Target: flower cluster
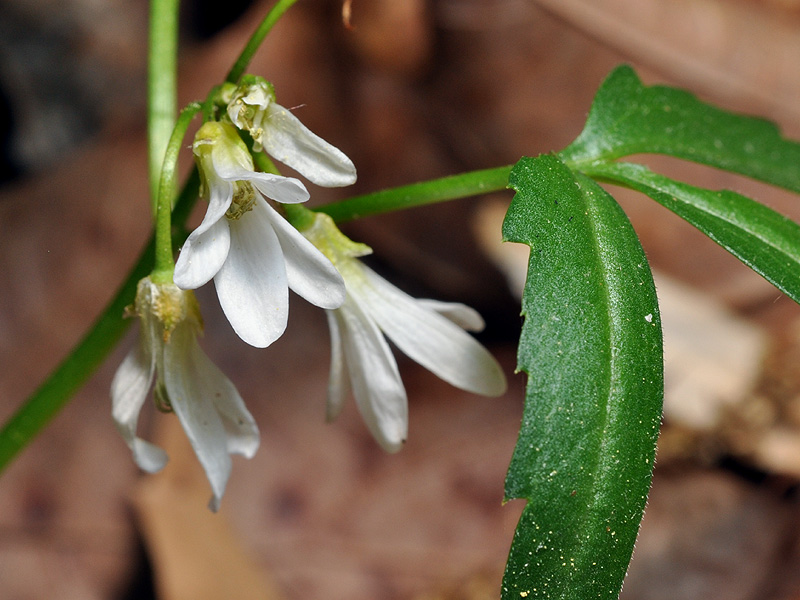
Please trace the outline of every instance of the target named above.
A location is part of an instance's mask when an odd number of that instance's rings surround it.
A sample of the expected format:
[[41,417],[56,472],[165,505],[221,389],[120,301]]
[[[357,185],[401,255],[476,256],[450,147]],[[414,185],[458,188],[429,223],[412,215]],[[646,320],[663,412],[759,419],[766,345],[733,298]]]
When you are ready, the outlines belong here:
[[267,198],[286,204],[305,202],[310,196],[302,183],[296,179],[255,171],[250,154],[233,125],[211,121],[203,125],[197,133],[193,148],[209,204],[205,218],[185,242],[175,267],[174,282],[183,289],[196,289],[213,278],[221,307],[237,334],[246,342],[257,347],[267,347],[285,331],[288,317],[288,288],[321,308],[335,308],[343,303],[345,292],[341,277],[330,262],[267,202]]
[[338,415],[350,390],[371,433],[386,451],[397,452],[407,437],[408,413],[406,393],[385,334],[404,353],[452,385],[481,395],[496,396],[505,392],[505,377],[495,359],[465,331],[483,329],[483,321],[474,310],[459,304],[413,299],[376,274],[358,260],[372,250],[345,237],[328,216],[312,212],[301,232],[284,218],[285,206],[304,203],[310,195],[299,179],[258,171],[239,131],[248,132],[255,153],[262,150],[318,185],[332,187],[352,184],[357,179],[354,164],[340,151],[309,131],[292,113],[275,102],[274,88],[261,78],[247,76],[238,88],[225,90],[226,111],[222,121],[208,121],[198,130],[192,147],[208,206],[205,216],[183,245],[170,283],[156,283],[149,277],[140,282],[133,311],[142,320],[139,342],[119,368],[111,387],[113,416],[139,467],[151,473],[162,468],[168,459],[162,450],[136,436],[138,417],[154,377],[156,405],[177,414],[210,481],[213,493],[211,509],[218,508],[231,468],[230,453],[252,457],[259,444],[258,428],[232,383],[212,364],[196,342],[203,325],[192,291],[213,279],[222,310],[240,338],[255,347],[267,347],[287,329],[289,288],[327,313],[333,345],[327,411],[329,421]]

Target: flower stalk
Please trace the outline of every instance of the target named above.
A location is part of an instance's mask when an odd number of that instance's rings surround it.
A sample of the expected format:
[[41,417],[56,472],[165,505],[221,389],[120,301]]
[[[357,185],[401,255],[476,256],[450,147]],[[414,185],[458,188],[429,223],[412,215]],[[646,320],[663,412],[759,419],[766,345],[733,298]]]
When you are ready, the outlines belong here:
[[148,112],[148,162],[152,209],[155,216],[164,155],[175,121],[177,110],[177,58],[178,18],[179,0],[151,0],[149,31],[147,108]]
[[245,47],[226,77],[226,81],[232,83],[238,83],[256,52],[272,28],[288,9],[298,1],[296,0],[279,0],[269,12],[248,41]]
[[172,275],[174,271],[174,262],[172,240],[172,211],[177,195],[177,163],[183,140],[190,123],[201,107],[199,103],[192,103],[183,109],[174,128],[165,151],[159,186],[156,215],[155,240],[155,263],[151,277],[155,283],[168,283],[172,281]]
[[511,165],[473,171],[432,180],[379,191],[354,197],[317,208],[314,210],[330,215],[337,223],[388,212],[499,191],[507,189]]

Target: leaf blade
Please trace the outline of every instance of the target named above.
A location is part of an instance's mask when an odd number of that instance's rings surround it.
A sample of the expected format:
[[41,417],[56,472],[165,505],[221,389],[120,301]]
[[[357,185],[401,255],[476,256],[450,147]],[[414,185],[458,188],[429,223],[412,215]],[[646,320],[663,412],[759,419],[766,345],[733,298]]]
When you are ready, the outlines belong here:
[[663,394],[663,376],[660,323],[652,276],[635,233],[616,201],[588,178],[573,174],[555,155],[521,160],[512,171],[509,185],[517,191],[503,226],[504,238],[532,246],[523,303],[524,324],[517,365],[529,375],[522,426],[506,480],[506,498],[529,499],[513,539],[503,586],[503,598],[546,598],[579,599],[618,594],[628,564],[650,483]]
[[797,302],[800,302],[800,225],[764,205],[744,196],[728,190],[714,191],[689,185],[658,174],[641,165],[629,163],[596,164],[588,172],[592,177],[636,190],[650,197],[693,225]]
[[560,155],[565,162],[576,165],[611,160],[639,153],[665,154],[737,173],[800,193],[800,143],[782,137],[776,125],[767,120],[728,112],[705,103],[687,91],[660,85],[644,86],[630,66],[623,65],[615,69],[601,85],[592,104],[584,130]]

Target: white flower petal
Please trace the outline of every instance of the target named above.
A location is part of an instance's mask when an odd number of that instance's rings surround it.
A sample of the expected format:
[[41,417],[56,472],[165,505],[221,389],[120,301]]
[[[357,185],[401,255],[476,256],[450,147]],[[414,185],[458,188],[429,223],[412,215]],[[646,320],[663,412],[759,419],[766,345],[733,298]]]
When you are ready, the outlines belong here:
[[362,301],[365,311],[372,317],[391,340],[408,356],[450,384],[474,393],[490,396],[499,396],[507,390],[505,377],[498,363],[486,349],[462,329],[446,318],[428,309],[362,264],[366,282],[352,291]]
[[330,374],[328,386],[328,396],[326,410],[326,421],[331,422],[340,415],[350,389],[349,377],[347,370],[341,333],[335,313],[331,311],[326,311],[331,337],[331,357]]
[[231,245],[227,260],[214,278],[219,300],[225,314],[233,328],[242,340],[256,347],[267,347],[285,332],[288,316],[288,285],[285,265],[277,236],[273,230],[266,203],[260,198],[251,210],[235,221],[230,221]]
[[211,485],[213,496],[209,505],[213,512],[217,510],[225,489],[231,469],[231,461],[228,452],[228,441],[226,431],[215,407],[213,394],[217,391],[213,386],[219,380],[204,370],[209,364],[208,359],[197,361],[198,354],[202,354],[191,326],[182,322],[173,331],[164,352],[163,379],[171,406],[178,417],[205,472]]
[[228,252],[230,241],[227,221],[225,214],[232,203],[233,185],[217,177],[213,173],[209,175],[209,204],[203,222],[189,235],[182,248],[175,267],[174,282],[183,289],[196,289],[208,282],[217,272],[224,262]]
[[192,383],[195,387],[195,395],[202,395],[210,400],[218,413],[227,436],[227,453],[238,454],[250,459],[254,456],[260,444],[260,437],[258,427],[235,386],[207,356],[194,338],[190,348],[190,353],[187,359],[195,376]]
[[182,248],[176,264],[173,278],[176,285],[183,289],[197,289],[212,279],[219,271],[227,258],[230,247],[230,231],[227,219],[223,217],[202,231],[198,228],[190,234]]
[[295,178],[279,176],[267,173],[251,172],[245,179],[249,180],[262,194],[281,203],[288,204],[302,203],[307,201],[310,195],[303,183]]
[[314,305],[326,309],[338,308],[344,301],[346,294],[344,281],[329,259],[269,205],[265,205],[274,230],[279,240],[285,261],[289,287],[296,293]]
[[260,444],[260,434],[255,420],[247,409],[243,400],[232,382],[200,351],[202,358],[198,357],[197,362],[205,361],[209,365],[202,370],[206,375],[206,389],[215,391],[213,395],[213,400],[227,434],[228,438],[228,452],[250,458],[254,456]]
[[213,173],[208,175],[209,179],[207,183],[209,187],[209,202],[207,210],[203,220],[196,230],[201,233],[222,219],[227,211],[230,207],[233,199],[233,184]]
[[132,451],[134,460],[141,469],[152,473],[160,470],[167,463],[167,455],[162,449],[136,436],[136,432],[139,414],[147,396],[154,375],[155,363],[152,353],[146,350],[146,342],[140,338],[135,346],[125,358],[116,372],[111,385],[112,415],[116,425],[126,443]]
[[474,309],[462,303],[444,302],[432,299],[415,299],[419,305],[434,311],[448,319],[465,330],[479,332],[485,328],[485,322],[479,313]]
[[310,196],[304,184],[298,179],[274,174],[255,171],[252,164],[243,164],[232,162],[219,162],[215,161],[216,175],[221,179],[227,182],[244,181],[249,181],[264,195],[282,203],[290,204],[306,202]]
[[356,181],[356,170],[352,162],[345,154],[309,130],[288,110],[272,102],[267,108],[267,120],[264,127],[263,146],[267,153],[277,160],[295,169],[314,183],[326,187],[337,187],[349,185]]
[[389,452],[398,452],[407,438],[408,422],[407,396],[394,358],[388,344],[376,325],[349,297],[343,306],[334,312],[341,332],[352,388],[359,411],[372,434],[382,447]]

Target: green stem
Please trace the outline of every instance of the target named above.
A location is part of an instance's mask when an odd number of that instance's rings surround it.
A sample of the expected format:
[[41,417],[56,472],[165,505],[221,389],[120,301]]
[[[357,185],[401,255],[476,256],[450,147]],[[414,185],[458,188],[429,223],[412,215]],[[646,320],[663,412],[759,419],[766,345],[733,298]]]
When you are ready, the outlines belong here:
[[[9,420],[0,432],[0,473],[7,466],[17,453],[42,430],[97,368],[116,345],[128,327],[130,320],[123,318],[124,309],[133,302],[138,281],[147,275],[151,268],[154,258],[154,238],[151,237],[128,276],[88,333],[67,357]],[[174,222],[183,226],[198,196],[199,178],[195,169],[186,184],[173,213]]]
[[153,281],[159,283],[171,283],[174,270],[174,262],[172,240],[172,209],[176,193],[176,175],[178,158],[186,132],[191,121],[201,107],[199,103],[192,103],[182,110],[173,131],[166,149],[161,175],[156,214],[154,268],[152,274]]
[[160,174],[165,152],[175,121],[177,110],[177,49],[179,0],[151,0],[149,31],[148,66],[148,159],[150,188],[153,212],[155,215]]
[[268,33],[280,18],[298,0],[278,0],[248,41],[245,47],[237,60],[231,69],[227,76],[226,81],[236,84],[244,73],[246,68]]
[[511,166],[504,166],[456,175],[367,194],[316,208],[317,211],[326,213],[338,222],[424,205],[507,189]]

